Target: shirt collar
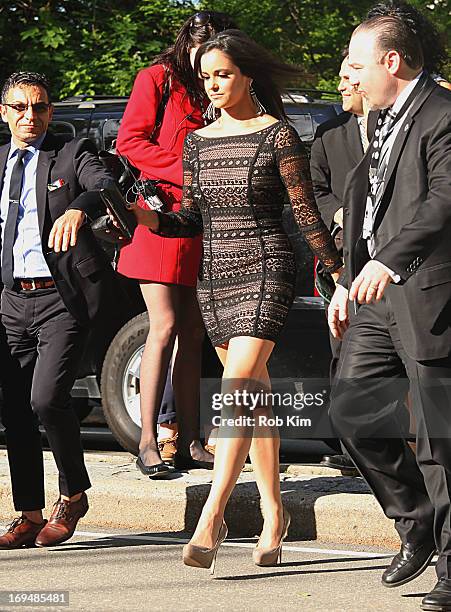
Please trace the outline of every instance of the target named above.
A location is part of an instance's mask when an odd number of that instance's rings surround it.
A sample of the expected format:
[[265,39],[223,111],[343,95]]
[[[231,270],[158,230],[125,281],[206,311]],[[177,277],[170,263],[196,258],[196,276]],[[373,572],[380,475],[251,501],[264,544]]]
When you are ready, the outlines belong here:
[[[30,152],[33,157],[37,151],[39,151],[46,136],[48,132],[46,132],[40,136],[31,143],[27,145],[26,150]],[[11,138],[10,150],[8,158],[9,160],[19,149],[15,144]]]
[[421,71],[404,89],[400,94],[394,103],[392,107],[393,113],[398,113],[417,84],[419,80],[423,74],[423,71]]

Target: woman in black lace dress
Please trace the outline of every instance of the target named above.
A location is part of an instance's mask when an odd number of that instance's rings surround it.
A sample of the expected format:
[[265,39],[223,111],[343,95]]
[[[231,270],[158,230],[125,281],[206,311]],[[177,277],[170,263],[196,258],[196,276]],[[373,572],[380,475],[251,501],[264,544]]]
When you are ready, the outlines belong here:
[[[293,68],[279,63],[241,32],[229,29],[199,48],[196,64],[211,102],[210,110],[218,116],[215,122],[186,136],[184,151],[184,191],[181,211],[163,214],[152,211],[136,210],[138,221],[160,235],[168,237],[195,236],[203,232],[203,258],[198,284],[198,298],[207,331],[224,366],[222,393],[241,391],[257,392],[271,388],[266,365],[293,301],[296,271],[293,251],[282,225],[283,198],[288,193],[294,215],[307,242],[327,270],[337,276],[341,262],[329,233],[322,221],[313,197],[307,157],[297,133],[287,122],[276,82],[294,72]],[[260,414],[268,414],[268,406],[260,406],[251,413],[256,420],[255,427],[248,423],[220,432],[216,449],[214,478],[211,490],[191,542],[184,549],[184,562],[195,567],[210,567],[227,532],[223,519],[225,507],[248,454],[251,458],[262,501],[264,527],[254,554],[254,561],[259,565],[271,565],[278,558],[289,524],[289,514],[282,508],[279,480],[279,439],[277,431],[265,425],[258,426]],[[237,400],[232,411],[233,416],[249,414],[243,401]]]

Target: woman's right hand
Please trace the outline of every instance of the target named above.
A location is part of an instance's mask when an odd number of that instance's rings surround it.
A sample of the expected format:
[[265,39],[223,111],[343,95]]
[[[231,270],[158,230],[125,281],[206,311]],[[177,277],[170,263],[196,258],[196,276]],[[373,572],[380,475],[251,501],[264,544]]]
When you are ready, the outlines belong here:
[[153,231],[157,230],[159,225],[159,221],[157,213],[153,210],[149,209],[144,209],[140,207],[136,204],[134,204],[129,207],[135,215],[136,218],[139,225],[142,225],[147,227]]
[[[142,225],[147,227],[153,231],[157,231],[159,224],[158,215],[154,210],[144,209],[139,206],[135,203],[128,203],[127,208],[128,210],[132,211],[136,218],[139,225]],[[114,226],[118,228],[120,227],[108,208],[107,207],[107,212]]]

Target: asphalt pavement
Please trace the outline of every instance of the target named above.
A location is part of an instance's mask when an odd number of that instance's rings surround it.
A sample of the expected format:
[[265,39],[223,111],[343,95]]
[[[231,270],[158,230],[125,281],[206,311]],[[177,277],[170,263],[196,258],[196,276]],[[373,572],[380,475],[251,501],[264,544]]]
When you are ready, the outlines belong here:
[[[181,560],[181,546],[187,539],[186,533],[145,533],[141,531],[117,530],[113,532],[89,528],[84,525],[71,541],[50,549],[25,549],[13,551],[0,551],[0,610],[91,610],[103,612],[117,611],[207,612],[228,610],[253,612],[269,611],[338,612],[408,612],[420,609],[421,598],[435,585],[435,573],[432,566],[418,579],[398,589],[387,589],[380,584],[380,574],[395,551],[372,547],[334,545],[292,540],[285,545],[282,565],[270,569],[253,566],[251,554],[256,538],[229,538],[219,551],[215,578],[211,577],[208,570],[185,567]],[[4,603],[9,591],[65,591],[69,606],[9,606]]]

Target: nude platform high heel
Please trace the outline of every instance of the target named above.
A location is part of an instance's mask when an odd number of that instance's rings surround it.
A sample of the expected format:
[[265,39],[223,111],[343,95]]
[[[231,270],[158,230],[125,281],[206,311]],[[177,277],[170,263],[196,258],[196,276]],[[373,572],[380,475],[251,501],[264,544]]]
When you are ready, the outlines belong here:
[[211,548],[199,546],[189,543],[183,547],[183,563],[188,566],[208,569],[210,567],[210,574],[213,575],[215,570],[216,559],[219,547],[226,538],[228,533],[228,529],[225,521],[223,521],[215,545]]
[[282,562],[282,552],[283,542],[287,535],[291,520],[291,517],[288,511],[284,507],[283,512],[283,526],[281,538],[278,546],[274,548],[268,549],[258,547],[258,543],[253,552],[253,561],[258,566],[272,566]]

